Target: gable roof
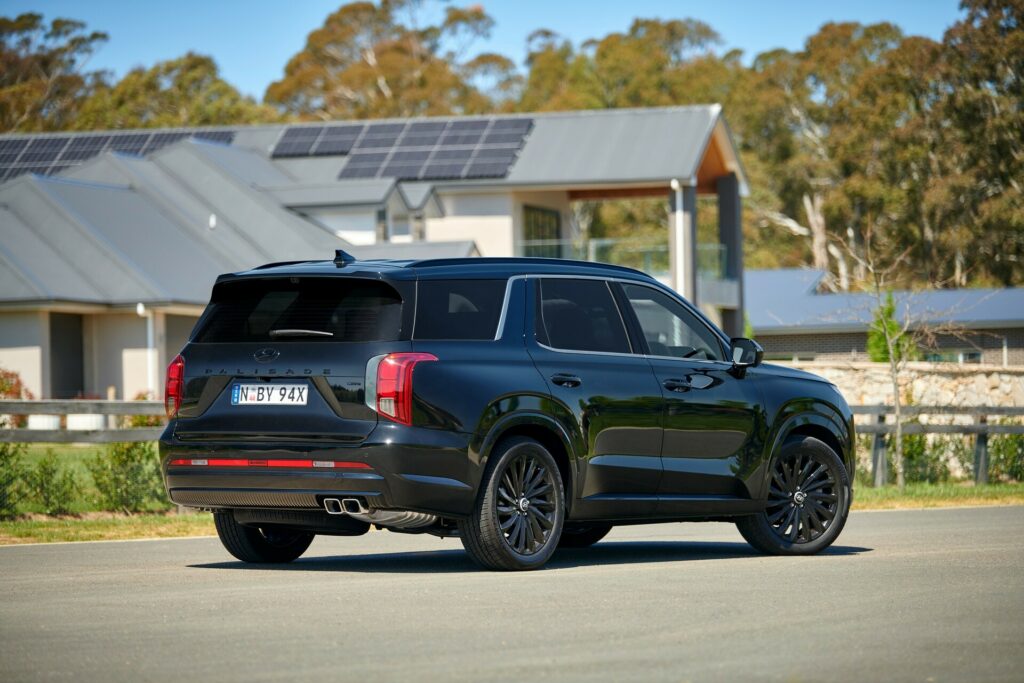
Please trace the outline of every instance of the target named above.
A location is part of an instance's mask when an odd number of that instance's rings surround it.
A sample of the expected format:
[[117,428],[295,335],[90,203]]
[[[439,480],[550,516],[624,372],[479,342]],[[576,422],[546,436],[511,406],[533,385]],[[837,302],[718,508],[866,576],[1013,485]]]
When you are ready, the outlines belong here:
[[[777,269],[773,270],[747,270],[744,274],[745,303],[747,318],[758,335],[866,332],[878,303],[870,293],[836,293],[820,292],[819,288],[826,274],[822,271],[809,269]],[[1024,327],[1024,289],[1017,288],[999,289],[960,289],[912,291],[897,291],[893,292],[897,318],[924,324],[950,323],[970,329],[987,329],[1003,327]]]

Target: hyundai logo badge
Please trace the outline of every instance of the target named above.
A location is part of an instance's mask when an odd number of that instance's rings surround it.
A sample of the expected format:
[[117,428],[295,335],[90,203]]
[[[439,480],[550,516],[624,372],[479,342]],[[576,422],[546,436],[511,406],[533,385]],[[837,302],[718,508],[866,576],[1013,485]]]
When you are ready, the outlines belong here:
[[269,348],[264,348],[256,351],[253,357],[257,362],[266,363],[275,360],[281,354],[277,349]]

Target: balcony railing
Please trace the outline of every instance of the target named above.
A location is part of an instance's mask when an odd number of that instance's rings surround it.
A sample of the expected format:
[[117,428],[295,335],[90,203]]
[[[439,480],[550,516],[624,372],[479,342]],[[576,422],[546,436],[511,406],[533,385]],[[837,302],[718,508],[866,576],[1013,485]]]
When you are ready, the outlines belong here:
[[[651,242],[620,238],[597,238],[588,240],[537,240],[521,241],[516,244],[516,253],[520,256],[573,259],[607,263],[635,268],[660,279],[667,279],[670,273],[668,245],[662,242]],[[727,271],[727,247],[723,244],[697,244],[697,269],[700,276],[712,279],[723,279]]]

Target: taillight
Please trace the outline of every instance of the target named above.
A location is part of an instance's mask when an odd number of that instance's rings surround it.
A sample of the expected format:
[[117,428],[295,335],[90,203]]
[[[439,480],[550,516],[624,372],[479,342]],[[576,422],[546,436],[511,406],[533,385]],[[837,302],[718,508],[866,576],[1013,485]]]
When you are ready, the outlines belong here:
[[404,352],[376,356],[368,362],[366,376],[366,404],[378,413],[404,425],[411,425],[412,417],[413,369],[418,362],[438,361],[436,356],[428,353]]
[[173,419],[177,414],[182,401],[184,390],[184,360],[181,355],[177,355],[168,366],[165,385],[165,407],[168,418]]

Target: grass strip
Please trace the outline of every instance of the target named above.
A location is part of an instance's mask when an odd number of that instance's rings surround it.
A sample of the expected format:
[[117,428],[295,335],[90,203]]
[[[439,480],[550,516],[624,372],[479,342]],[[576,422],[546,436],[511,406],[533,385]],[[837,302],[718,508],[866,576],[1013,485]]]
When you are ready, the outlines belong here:
[[215,531],[211,513],[118,515],[109,513],[92,513],[76,517],[46,517],[34,514],[31,518],[0,522],[0,545],[76,541],[122,540],[153,538],[169,538],[214,535]]
[[907,485],[902,494],[896,486],[889,486],[877,488],[862,486],[855,488],[853,510],[864,510],[918,509],[940,507],[1001,505],[1024,505],[1024,483],[1002,484],[993,484],[978,486],[968,483],[950,483],[936,484],[915,483]]
[[[76,541],[118,540],[207,536],[216,534],[210,513],[173,514],[149,513],[129,516],[120,514],[95,512],[65,517],[46,517],[42,515],[30,515],[22,519],[0,522],[0,545]],[[1024,484],[994,484],[981,486],[959,483],[942,484],[908,484],[903,494],[895,486],[876,488],[861,486],[855,492],[853,510],[922,509],[940,507],[1000,505],[1024,505]]]

